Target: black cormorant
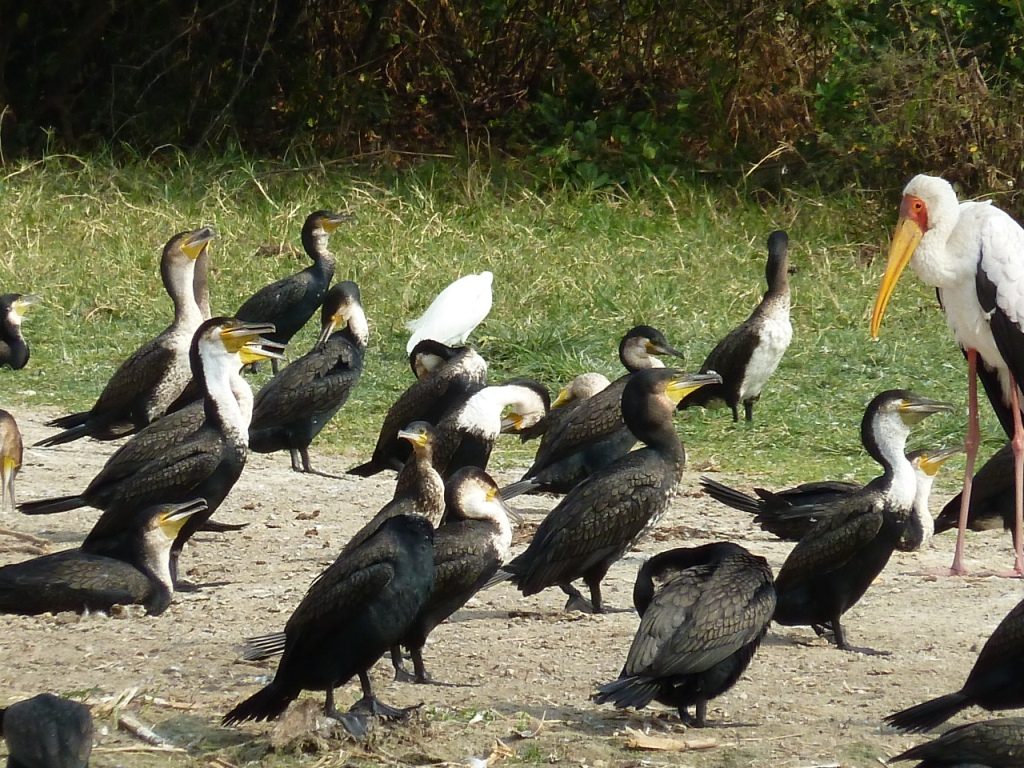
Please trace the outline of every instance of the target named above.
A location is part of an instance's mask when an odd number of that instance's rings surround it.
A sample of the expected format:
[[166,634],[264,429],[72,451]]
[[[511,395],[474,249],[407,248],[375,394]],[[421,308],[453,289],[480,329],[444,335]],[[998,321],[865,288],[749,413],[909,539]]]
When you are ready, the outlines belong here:
[[[355,549],[340,557],[313,581],[307,593],[286,624],[284,652],[272,682],[226,714],[222,721],[225,725],[245,720],[266,720],[278,717],[302,690],[326,690],[324,714],[340,720],[353,735],[362,735],[367,728],[358,713],[367,712],[388,717],[402,717],[406,712],[383,705],[373,695],[368,672],[378,659],[405,636],[429,595],[434,580],[433,529],[426,519],[417,515],[401,515],[385,521],[375,533]],[[346,714],[339,713],[334,704],[334,689],[358,674],[364,697]]]
[[90,410],[71,414],[49,421],[46,425],[62,428],[61,432],[37,442],[36,446],[54,446],[88,436],[98,440],[113,440],[136,432],[160,417],[185,388],[191,377],[189,354],[190,342],[204,318],[193,293],[194,264],[215,236],[214,231],[208,227],[177,234],[165,245],[161,261],[161,278],[174,306],[174,321],[157,336],[144,344],[123,361],[104,387],[99,397]]
[[[619,679],[599,686],[595,701],[621,707],[645,708],[652,700],[677,708],[682,721],[697,727],[706,726],[707,702],[731,688],[747,668],[769,626],[776,601],[771,570],[766,560],[733,543],[719,542],[692,548],[673,549],[653,556],[640,568],[634,588],[634,604],[641,620]],[[689,706],[697,707],[693,718],[686,712]]]
[[1024,717],[1009,717],[969,723],[950,729],[937,738],[914,747],[890,759],[889,763],[910,760],[920,760],[915,768],[1020,768],[1024,763]]
[[[1008,441],[974,474],[967,516],[967,528],[975,532],[1002,528],[1009,531],[1013,537],[1015,528],[1014,483],[1014,459],[1011,446]],[[935,534],[958,528],[962,491],[948,501],[935,519]]]
[[696,405],[707,407],[715,403],[723,403],[731,409],[734,422],[739,421],[738,405],[743,404],[746,421],[752,421],[753,406],[759,399],[765,385],[778,366],[791,341],[789,269],[787,256],[788,238],[784,231],[779,230],[769,234],[766,273],[768,289],[760,303],[746,320],[720,340],[705,360],[700,370],[704,372],[715,371],[722,376],[722,384],[701,389],[682,402],[679,407],[686,408]]
[[638,326],[629,330],[619,344],[619,358],[629,372],[581,403],[564,419],[544,432],[532,465],[520,480],[503,488],[502,495],[506,500],[534,489],[565,493],[586,477],[624,455],[635,445],[636,440],[623,421],[620,403],[626,383],[637,370],[664,367],[657,355],[672,355],[681,357],[681,353],[669,345],[663,333],[649,326]]
[[4,511],[9,502],[12,509],[16,506],[15,479],[22,465],[23,457],[23,442],[20,430],[12,414],[0,408],[0,514]]
[[30,358],[30,350],[21,330],[23,318],[32,307],[39,302],[38,296],[15,293],[0,295],[0,367],[7,366],[15,370],[23,369]]
[[922,732],[934,728],[967,707],[975,705],[990,711],[1024,707],[1024,601],[1020,601],[1002,620],[985,643],[963,686],[959,691],[936,698],[887,716],[884,721],[901,731]]
[[527,596],[556,585],[570,597],[567,607],[585,602],[571,582],[581,577],[590,589],[592,611],[603,612],[600,583],[612,564],[658,521],[678,489],[685,465],[685,451],[671,420],[678,401],[698,386],[719,381],[717,374],[685,374],[673,369],[655,368],[633,373],[621,394],[621,415],[634,438],[645,444],[579,483],[542,521],[525,551],[501,568],[488,585],[509,579]]
[[[314,264],[299,272],[276,281],[260,289],[243,303],[235,314],[238,319],[249,322],[272,323],[276,330],[266,336],[269,340],[285,345],[310,319],[322,303],[334,275],[335,261],[327,246],[328,237],[341,223],[352,220],[354,216],[319,210],[309,214],[304,223],[301,235],[302,245]],[[277,360],[270,361],[275,374],[278,370]]]
[[[83,549],[92,553],[117,556],[117,538],[139,507],[155,503],[172,503],[201,497],[207,501],[208,511],[191,517],[180,532],[172,550],[172,570],[176,573],[176,560],[186,540],[209,520],[239,477],[247,455],[248,428],[252,407],[252,392],[238,374],[243,349],[248,359],[266,359],[279,354],[261,346],[264,340],[259,336],[273,328],[267,324],[244,323],[232,318],[217,317],[203,323],[195,333],[190,354],[194,376],[204,391],[204,419],[201,427],[183,438],[177,432],[159,433],[168,438],[165,445],[154,444],[152,435],[145,430],[115,453],[81,494],[21,503],[18,509],[28,514],[50,514],[88,505],[104,510],[83,544]],[[146,443],[138,460],[126,460],[123,454],[131,454],[136,440]]]
[[0,567],[0,612],[22,614],[56,613],[63,611],[107,611],[114,605],[142,604],[149,615],[159,615],[170,605],[173,589],[170,567],[170,551],[175,538],[190,517],[207,509],[205,501],[198,499],[182,504],[157,505],[144,508],[135,514],[121,533],[118,558],[94,554],[80,549],[71,549]]
[[486,472],[476,467],[468,466],[459,470],[450,477],[445,488],[445,522],[435,530],[433,543],[435,571],[434,583],[429,596],[400,643],[410,651],[415,673],[411,676],[402,666],[400,649],[393,649],[392,657],[397,679],[420,683],[432,682],[422,660],[422,650],[430,633],[442,622],[463,606],[495,573],[508,556],[511,545],[512,533],[508,509],[500,497],[498,487]]
[[0,735],[6,740],[8,755],[7,768],[87,768],[92,750],[93,723],[89,708],[80,703],[48,693],[43,693],[0,709]]
[[[953,411],[951,405],[928,399],[904,390],[888,390],[876,396],[867,406],[861,425],[861,440],[867,452],[883,467],[884,473],[854,493],[812,512],[820,518],[791,551],[776,577],[777,604],[774,621],[786,626],[811,625],[819,634],[830,629],[839,648],[849,650],[839,619],[863,596],[903,539],[913,508],[917,486],[914,469],[903,453],[911,427],[933,413]],[[807,515],[807,507],[798,513]]]
[[384,470],[400,471],[411,453],[410,446],[397,438],[398,431],[412,421],[422,420],[435,424],[450,410],[487,383],[487,362],[471,347],[451,348],[430,339],[418,343],[410,355],[410,365],[420,378],[408,387],[390,408],[384,419],[371,459],[347,472],[359,476],[371,476]]
[[325,297],[322,310],[322,332],[312,350],[286,367],[264,385],[255,397],[249,433],[249,446],[252,451],[266,453],[286,449],[290,450],[292,470],[299,472],[316,473],[311,466],[308,449],[313,440],[347,400],[362,375],[364,353],[368,339],[368,324],[360,302],[360,292],[355,282],[345,281],[332,286]]

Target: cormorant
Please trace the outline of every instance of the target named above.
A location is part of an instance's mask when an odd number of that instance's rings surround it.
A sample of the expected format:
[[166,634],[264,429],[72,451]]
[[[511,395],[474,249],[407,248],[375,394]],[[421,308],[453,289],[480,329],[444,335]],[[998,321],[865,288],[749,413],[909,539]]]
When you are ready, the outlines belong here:
[[23,318],[33,306],[39,302],[39,297],[15,293],[0,295],[0,367],[7,366],[14,370],[25,368],[30,356],[30,349],[21,331]]
[[438,294],[424,313],[418,318],[407,323],[406,328],[412,332],[406,350],[409,354],[421,340],[430,339],[449,345],[463,345],[475,328],[487,317],[492,305],[492,289],[493,275],[489,270],[476,274],[465,275],[451,283]]
[[672,347],[661,332],[649,326],[636,326],[626,333],[619,345],[620,360],[628,372],[599,392],[582,402],[559,424],[548,429],[543,435],[533,463],[520,480],[502,489],[502,496],[507,500],[528,491],[541,490],[565,493],[588,476],[626,454],[637,442],[623,421],[620,404],[626,383],[639,370],[664,367],[657,355],[673,355],[681,358],[681,353]]
[[20,430],[12,414],[0,408],[0,514],[5,510],[9,500],[12,509],[16,507],[15,479],[22,465],[23,457],[23,442]]
[[[692,548],[677,548],[653,556],[640,569],[634,587],[634,604],[641,620],[619,679],[600,685],[594,699],[599,703],[611,702],[618,708],[633,707],[641,710],[653,700],[677,708],[681,719],[689,725],[705,727],[708,701],[731,689],[748,666],[768,628],[776,602],[771,570],[766,560],[729,541]],[[695,717],[688,715],[687,707],[696,706]]]
[[[89,505],[104,511],[82,545],[85,551],[118,557],[117,538],[139,507],[155,503],[169,503],[204,497],[208,505],[208,512],[191,516],[179,534],[172,550],[172,572],[176,573],[176,561],[185,542],[215,512],[240,475],[247,455],[248,428],[252,409],[252,395],[248,385],[238,375],[243,349],[247,359],[258,360],[280,355],[264,346],[260,334],[271,331],[268,324],[245,323],[232,318],[216,317],[203,323],[195,333],[190,352],[193,373],[204,392],[204,421],[199,428],[182,439],[178,432],[141,432],[114,454],[81,494],[21,503],[18,509],[27,514],[50,514]],[[138,453],[138,460],[128,460],[123,456]],[[169,438],[162,446],[154,435]],[[132,445],[141,443],[137,453]]]
[[[234,315],[241,321],[274,324],[275,330],[267,335],[268,340],[285,345],[307,322],[321,305],[334,275],[335,259],[327,247],[328,236],[342,223],[353,220],[354,216],[319,210],[309,214],[304,223],[301,235],[302,245],[314,264],[299,272],[276,281],[260,289],[243,303]],[[277,360],[271,359],[274,374],[278,371]]]
[[[751,496],[703,475],[699,480],[703,491],[717,501],[732,508],[754,515],[753,522],[767,532],[787,541],[799,541],[817,522],[815,515],[799,516],[799,509],[807,507],[813,509],[834,503],[860,490],[863,486],[856,483],[841,481],[822,481],[805,483],[779,492],[754,487],[755,496]],[[916,491],[912,515],[908,525],[909,538],[917,542],[917,546],[901,545],[900,550],[919,549],[932,535],[932,517],[929,510],[929,499],[934,478],[944,462],[954,455],[963,451],[962,447],[917,450],[907,453],[906,457],[915,469]]]
[[571,490],[540,524],[526,550],[500,569],[488,585],[509,579],[527,596],[556,585],[570,597],[567,607],[586,602],[571,582],[581,577],[590,589],[592,611],[603,612],[600,583],[612,564],[660,519],[678,488],[685,464],[685,451],[671,420],[679,400],[697,387],[720,380],[717,374],[685,374],[673,369],[657,368],[638,371],[629,378],[621,397],[622,417],[634,438],[645,444],[595,473]]
[[445,489],[445,522],[435,530],[433,542],[435,577],[430,594],[400,644],[410,651],[415,673],[411,675],[403,668],[400,648],[392,648],[392,660],[397,680],[420,683],[432,682],[424,666],[422,651],[430,632],[460,608],[487,583],[508,556],[511,547],[512,533],[508,509],[501,499],[497,485],[486,472],[476,467],[467,466],[454,473],[447,482]]
[[255,397],[253,413],[249,431],[249,445],[252,452],[267,453],[288,448],[291,455],[291,466],[294,471],[320,474],[311,467],[308,449],[313,440],[347,400],[362,375],[364,354],[368,339],[368,324],[361,305],[359,288],[353,281],[344,281],[333,286],[326,295],[322,309],[322,332],[312,350],[289,365],[265,384]]
[[936,739],[916,746],[890,759],[889,763],[907,760],[920,760],[915,768],[1019,768],[1024,762],[1024,717],[1009,717],[969,723],[950,729]]
[[768,289],[760,303],[743,323],[731,331],[715,346],[702,365],[701,372],[715,371],[722,376],[722,385],[702,388],[681,403],[679,408],[686,408],[696,405],[708,407],[716,403],[723,403],[731,409],[734,423],[739,421],[738,407],[742,402],[746,421],[752,421],[753,406],[759,399],[764,386],[775,371],[791,341],[789,269],[787,256],[788,238],[784,231],[778,230],[769,234],[766,273]]
[[557,428],[580,403],[608,387],[611,382],[603,374],[595,372],[590,372],[577,375],[569,384],[561,388],[552,404],[547,415],[532,427],[520,431],[520,438],[522,442],[537,438],[544,434],[550,428]]
[[[434,581],[433,530],[427,519],[416,515],[399,515],[384,522],[379,529],[356,549],[339,558],[314,580],[285,627],[286,643],[273,682],[228,712],[222,720],[225,725],[247,720],[266,720],[278,717],[302,690],[326,690],[324,714],[340,720],[349,732],[358,737],[365,733],[366,725],[359,715],[366,712],[391,718],[402,717],[406,711],[388,707],[373,697],[368,671],[385,652],[405,636],[428,597]],[[364,697],[346,714],[339,713],[334,704],[334,689],[358,673]]]
[[985,643],[963,686],[959,691],[936,698],[887,716],[884,721],[898,730],[912,732],[924,732],[939,725],[969,706],[975,705],[990,711],[1024,707],[1024,601],[1020,601],[1002,620]]
[[173,591],[169,560],[172,543],[189,518],[207,509],[205,501],[197,499],[183,504],[165,504],[146,507],[135,513],[120,535],[119,549],[121,557],[109,557],[91,553],[79,548],[71,549],[0,567],[0,612],[31,615],[48,612],[75,611],[108,611],[114,605],[142,604],[149,615],[160,615],[170,605]]
[[487,362],[471,347],[451,348],[431,340],[424,340],[416,346],[410,356],[410,364],[414,372],[423,371],[423,375],[407,388],[389,410],[382,425],[371,460],[349,470],[348,474],[370,476],[387,469],[400,471],[411,453],[410,446],[396,437],[399,430],[412,421],[421,420],[435,424],[450,410],[487,384]]
[[826,506],[801,509],[799,515],[815,514],[821,519],[792,549],[776,578],[777,605],[773,621],[786,626],[809,625],[820,634],[827,629],[832,630],[838,648],[849,650],[840,621],[842,615],[858,601],[885,566],[904,536],[914,503],[917,486],[914,470],[904,454],[905,444],[911,427],[933,413],[952,411],[952,406],[925,398],[905,390],[887,390],[876,396],[867,406],[861,425],[861,439],[866,450],[883,468],[884,472],[860,490]]
[[0,734],[6,742],[8,753],[7,768],[87,768],[92,749],[93,723],[89,709],[83,704],[48,693],[43,693],[0,709]]
[[88,436],[98,440],[113,440],[136,432],[163,415],[171,404],[184,390],[190,379],[189,346],[203,318],[193,292],[193,279],[196,261],[216,235],[212,229],[205,227],[194,231],[178,233],[165,245],[161,260],[161,278],[174,306],[174,321],[157,336],[144,344],[120,364],[90,410],[71,414],[48,421],[47,425],[61,428],[61,432],[37,442],[36,446],[54,446]]
[[[1015,527],[1013,456],[1011,444],[1007,442],[974,474],[967,515],[967,528],[974,531],[982,531],[1002,528],[1014,535]],[[951,499],[943,508],[935,519],[935,533],[941,533],[958,527],[962,496],[962,492]]]

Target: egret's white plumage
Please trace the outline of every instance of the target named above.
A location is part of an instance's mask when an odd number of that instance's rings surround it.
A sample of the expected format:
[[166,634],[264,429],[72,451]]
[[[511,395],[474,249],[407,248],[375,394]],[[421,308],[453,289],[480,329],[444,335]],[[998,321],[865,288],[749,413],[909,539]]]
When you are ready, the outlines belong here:
[[412,333],[407,345],[407,353],[411,353],[416,344],[423,339],[432,339],[451,346],[463,344],[471,333],[487,316],[492,306],[492,289],[493,275],[489,270],[476,274],[472,274],[461,277],[442,290],[420,317],[407,323],[407,327]]
[[946,180],[922,174],[914,177],[906,186],[885,274],[877,296],[871,323],[871,335],[877,338],[880,321],[899,276],[908,263],[925,283],[936,288],[951,330],[968,357],[970,394],[968,435],[965,444],[967,460],[960,528],[952,571],[963,572],[962,548],[978,434],[975,375],[979,355],[983,366],[998,379],[998,393],[988,390],[1001,401],[992,403],[998,412],[1008,406],[1012,414],[1015,451],[1017,528],[1015,572],[1024,574],[1024,559],[1019,538],[1022,514],[1021,478],[1024,467],[1024,430],[1021,426],[1019,408],[1019,384],[1024,378],[1024,229],[1005,212],[987,202],[959,202],[951,185]]

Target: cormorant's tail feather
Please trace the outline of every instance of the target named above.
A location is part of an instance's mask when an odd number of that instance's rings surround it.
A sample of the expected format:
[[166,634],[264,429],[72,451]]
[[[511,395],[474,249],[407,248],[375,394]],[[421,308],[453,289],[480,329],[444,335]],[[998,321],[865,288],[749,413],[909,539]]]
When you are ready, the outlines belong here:
[[41,515],[59,513],[85,506],[87,502],[79,494],[18,503],[18,510],[24,514],[31,515]]
[[285,687],[274,681],[250,697],[239,704],[226,714],[222,720],[222,725],[229,725],[248,720],[268,720],[275,719],[285,711],[290,703],[297,697],[299,690]]
[[364,477],[372,476],[384,470],[386,468],[372,459],[371,460],[348,470],[347,470],[346,474]]
[[660,686],[658,682],[650,678],[638,676],[628,676],[600,685],[592,698],[597,703],[610,703],[619,708],[633,707],[641,710],[650,703],[658,693]]
[[538,487],[542,484],[531,478],[527,478],[512,483],[501,489],[500,493],[502,500],[507,501],[517,496],[528,492],[534,488]]
[[285,647],[286,636],[284,632],[280,632],[247,638],[243,650],[243,660],[261,660],[282,653]]
[[970,704],[969,699],[960,692],[939,697],[911,707],[890,715],[884,718],[885,722],[896,729],[907,732],[922,732],[930,730],[951,718]]
[[67,443],[89,435],[90,426],[84,423],[67,428],[60,432],[38,441],[33,445],[36,447],[50,447]]
[[701,476],[699,481],[703,491],[717,501],[732,508],[752,514],[757,514],[761,512],[759,500],[749,495],[714,480],[706,476]]
[[62,429],[68,429],[80,426],[86,423],[91,413],[90,411],[72,413],[61,417],[55,418],[45,422],[45,426],[56,427]]
[[488,589],[500,583],[513,579],[515,575],[513,572],[500,568],[481,588],[481,590]]

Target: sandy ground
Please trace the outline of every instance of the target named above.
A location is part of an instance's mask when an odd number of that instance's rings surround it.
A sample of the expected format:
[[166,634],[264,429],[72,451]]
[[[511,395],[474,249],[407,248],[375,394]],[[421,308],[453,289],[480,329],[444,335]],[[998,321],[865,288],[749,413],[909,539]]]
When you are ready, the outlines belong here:
[[[178,594],[166,614],[150,618],[134,607],[116,615],[3,617],[0,638],[0,705],[48,690],[92,702],[98,726],[93,766],[178,766],[389,764],[466,764],[479,757],[495,764],[746,766],[873,766],[920,740],[879,728],[883,715],[960,686],[990,631],[1024,594],[1021,582],[993,577],[937,578],[922,574],[948,565],[954,538],[945,534],[926,552],[896,555],[863,600],[845,616],[848,638],[861,652],[840,652],[804,628],[773,627],[740,683],[710,706],[710,728],[689,731],[665,708],[626,714],[588,700],[596,685],[617,676],[638,622],[629,601],[635,572],[645,556],[672,547],[731,539],[768,558],[777,571],[790,547],[753,527],[745,516],[698,495],[695,472],[651,539],[613,567],[605,583],[606,602],[618,611],[598,617],[564,613],[557,589],[524,599],[507,583],[480,595],[433,634],[424,654],[429,671],[452,686],[417,686],[392,682],[388,663],[379,663],[373,676],[379,697],[391,704],[423,704],[410,723],[378,725],[365,745],[332,736],[302,735],[304,725],[219,727],[221,715],[268,680],[277,664],[239,661],[241,638],[280,629],[310,583],[356,529],[390,497],[394,477],[332,479],[297,475],[289,470],[287,455],[253,456],[216,519],[250,524],[237,534],[199,534],[182,558],[187,578],[205,585],[199,592]],[[17,490],[22,500],[79,491],[92,477],[115,446],[83,441],[62,448],[28,450]],[[93,509],[40,518],[7,513],[0,525],[44,538],[52,551],[78,545],[98,513]],[[1008,535],[972,534],[967,561],[977,571],[1011,564]],[[159,752],[116,725],[119,712],[154,730],[178,750]],[[0,564],[19,561],[40,551],[0,535]],[[29,444],[49,433],[38,413],[15,412]],[[632,730],[664,738],[674,751],[641,751],[629,746]],[[545,496],[516,500],[531,527],[554,502]],[[362,457],[314,456],[321,469],[339,474]],[[338,689],[339,707],[359,698],[356,683]],[[299,714],[309,714],[322,704],[322,693],[308,693]],[[952,722],[982,719],[988,714],[973,708]],[[500,472],[499,483],[513,479],[513,472]]]

